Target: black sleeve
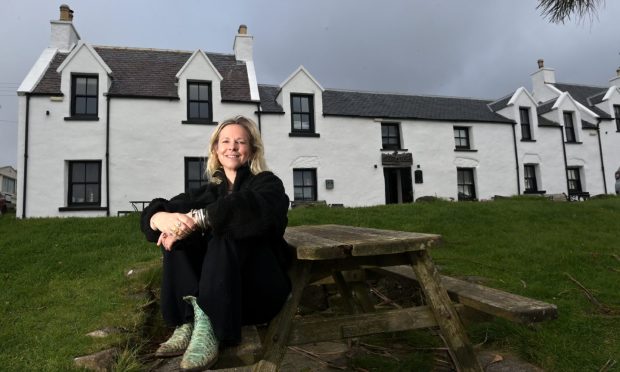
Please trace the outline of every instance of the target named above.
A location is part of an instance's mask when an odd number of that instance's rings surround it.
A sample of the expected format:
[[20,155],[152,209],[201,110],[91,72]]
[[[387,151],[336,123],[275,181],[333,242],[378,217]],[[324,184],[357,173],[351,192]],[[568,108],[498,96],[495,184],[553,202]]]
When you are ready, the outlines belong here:
[[161,231],[150,229],[150,221],[152,216],[158,212],[172,212],[187,213],[191,209],[204,208],[208,203],[213,201],[215,197],[212,192],[210,185],[206,185],[191,194],[183,193],[178,195],[169,200],[161,198],[153,199],[150,203],[144,210],[141,215],[141,229],[148,241],[153,242],[157,242]]
[[283,236],[288,221],[287,216],[289,204],[289,200],[281,180],[271,172],[262,172],[257,175],[248,183],[247,187],[243,187],[238,191],[219,199],[212,203],[208,204],[206,208],[208,212],[209,222],[215,235],[236,239],[241,239],[264,235]]

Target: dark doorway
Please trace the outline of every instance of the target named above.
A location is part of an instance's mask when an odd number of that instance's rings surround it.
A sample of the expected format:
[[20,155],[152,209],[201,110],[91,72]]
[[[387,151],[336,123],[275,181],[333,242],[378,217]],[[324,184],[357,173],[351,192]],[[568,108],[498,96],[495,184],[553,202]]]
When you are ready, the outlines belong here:
[[413,202],[413,194],[412,175],[410,167],[400,168],[393,168],[384,168],[386,204],[408,203]]

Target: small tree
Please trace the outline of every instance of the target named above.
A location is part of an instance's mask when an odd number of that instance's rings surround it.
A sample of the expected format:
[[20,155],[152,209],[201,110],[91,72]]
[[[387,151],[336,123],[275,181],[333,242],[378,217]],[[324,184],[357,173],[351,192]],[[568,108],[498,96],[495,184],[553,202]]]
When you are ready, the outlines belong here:
[[586,16],[594,16],[598,7],[605,0],[540,0],[537,9],[541,10],[543,16],[547,18],[554,23],[563,23],[574,15],[578,18],[582,18]]

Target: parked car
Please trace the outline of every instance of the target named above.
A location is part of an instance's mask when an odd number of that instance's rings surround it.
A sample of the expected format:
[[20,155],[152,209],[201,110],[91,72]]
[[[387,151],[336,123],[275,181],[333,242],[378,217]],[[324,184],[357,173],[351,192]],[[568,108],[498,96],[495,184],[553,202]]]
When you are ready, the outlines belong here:
[[618,168],[618,169],[615,173],[615,177],[616,181],[615,186],[615,191],[617,195],[620,195],[620,168]]
[[0,196],[0,215],[2,215],[6,213],[8,209],[7,203],[5,197],[1,195]]

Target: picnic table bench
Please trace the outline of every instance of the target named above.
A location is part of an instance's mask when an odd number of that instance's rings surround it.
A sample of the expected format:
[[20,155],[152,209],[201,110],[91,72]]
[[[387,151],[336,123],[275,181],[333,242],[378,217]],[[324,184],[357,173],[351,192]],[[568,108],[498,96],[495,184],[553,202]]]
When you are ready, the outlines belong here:
[[[291,295],[281,311],[270,323],[263,337],[259,337],[254,327],[244,327],[241,346],[223,351],[218,365],[225,364],[225,359],[236,358],[252,365],[229,369],[229,371],[277,371],[288,347],[316,342],[352,338],[379,333],[434,327],[438,327],[459,371],[482,371],[458,314],[467,308],[521,322],[538,321],[555,318],[558,310],[552,305],[450,278],[440,276],[429,255],[427,249],[442,243],[439,235],[334,225],[293,226],[286,229],[285,239],[294,249],[296,257],[290,272],[292,287]],[[417,281],[424,294],[426,305],[386,310],[377,310],[367,296],[369,291],[360,290],[360,280],[349,281],[347,272],[368,270],[377,273],[395,275]],[[296,316],[303,290],[307,285],[331,276],[347,306],[348,314],[327,317],[307,316]]]

